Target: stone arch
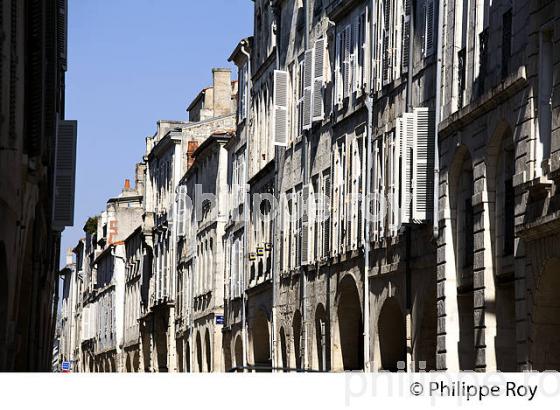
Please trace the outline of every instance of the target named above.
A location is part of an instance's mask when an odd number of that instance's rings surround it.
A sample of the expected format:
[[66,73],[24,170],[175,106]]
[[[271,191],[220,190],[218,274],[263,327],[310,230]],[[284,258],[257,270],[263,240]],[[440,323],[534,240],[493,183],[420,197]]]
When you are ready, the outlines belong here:
[[237,368],[241,368],[243,365],[243,344],[241,336],[238,335],[235,340],[234,348],[235,366]]
[[286,337],[284,327],[280,327],[280,350],[282,367],[283,369],[287,369],[289,367],[289,363],[287,353],[287,348]]
[[560,276],[558,273],[560,270],[560,258],[555,257],[547,260],[535,284],[535,290],[532,305],[529,360],[530,360],[532,370],[540,371],[551,370],[560,371]]
[[300,311],[296,310],[293,317],[292,323],[293,345],[295,368],[300,371],[303,367],[302,366],[302,317]]
[[[449,203],[451,223],[453,254],[454,260],[452,261],[454,276],[446,279],[455,281],[457,289],[457,309],[459,330],[458,351],[459,366],[460,370],[474,370],[475,359],[474,320],[473,266],[474,258],[474,217],[472,203],[472,198],[474,191],[473,164],[470,151],[463,145],[458,148],[450,170],[449,179]],[[453,326],[452,322],[448,321],[447,326]]]
[[200,332],[198,330],[196,338],[196,349],[197,363],[198,367],[197,368],[197,372],[203,372],[203,361],[202,344]]
[[205,345],[206,361],[205,366],[206,364],[206,371],[208,372],[212,372],[213,368],[212,363],[212,351],[211,347],[210,334],[208,329],[206,329],[205,336]]
[[406,328],[404,316],[398,301],[395,297],[389,297],[384,302],[379,315],[378,322],[379,345],[381,365],[383,370],[394,371],[406,369],[406,354],[407,350],[406,337]]
[[357,283],[352,275],[348,274],[343,277],[338,286],[336,301],[337,301],[338,339],[340,350],[340,355],[337,368],[340,368],[346,371],[359,370],[363,370],[364,355],[363,336],[363,328],[362,311]]
[[253,353],[253,359],[254,365],[267,368],[271,368],[272,364],[270,353],[270,337],[268,316],[263,309],[258,309],[251,327],[251,334]]
[[324,305],[320,302],[315,311],[315,319],[314,323],[315,335],[315,351],[317,366],[317,370],[322,371],[327,371],[328,353],[328,324],[326,312]]

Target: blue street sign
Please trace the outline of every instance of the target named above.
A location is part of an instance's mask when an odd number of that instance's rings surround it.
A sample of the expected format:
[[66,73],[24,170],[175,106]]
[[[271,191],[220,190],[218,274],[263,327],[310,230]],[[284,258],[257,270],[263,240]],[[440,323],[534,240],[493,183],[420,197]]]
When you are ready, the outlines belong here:
[[225,324],[224,323],[224,316],[222,315],[217,315],[216,318],[216,324],[221,325]]
[[62,370],[65,371],[69,371],[71,367],[71,365],[69,361],[63,361],[62,364]]

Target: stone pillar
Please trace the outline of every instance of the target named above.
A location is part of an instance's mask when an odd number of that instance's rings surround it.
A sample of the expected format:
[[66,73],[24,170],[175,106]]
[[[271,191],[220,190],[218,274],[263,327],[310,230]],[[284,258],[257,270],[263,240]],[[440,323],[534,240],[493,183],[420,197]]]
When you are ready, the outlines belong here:
[[[439,225],[440,235],[438,239],[437,264],[437,315],[438,319],[437,330],[436,369],[441,370],[447,370],[451,372],[459,372],[459,360],[458,347],[460,338],[459,329],[459,317],[457,303],[457,285],[455,256],[453,246],[453,237],[451,212],[447,192],[440,199],[440,208]],[[442,187],[447,188],[447,183]]]
[[495,206],[495,198],[490,198],[486,189],[472,197],[475,225],[475,235],[474,248],[475,254],[473,270],[474,323],[475,349],[475,371],[496,371],[496,351],[495,347],[497,332],[496,309],[496,294],[494,281],[493,243],[492,233],[490,227],[490,209]]

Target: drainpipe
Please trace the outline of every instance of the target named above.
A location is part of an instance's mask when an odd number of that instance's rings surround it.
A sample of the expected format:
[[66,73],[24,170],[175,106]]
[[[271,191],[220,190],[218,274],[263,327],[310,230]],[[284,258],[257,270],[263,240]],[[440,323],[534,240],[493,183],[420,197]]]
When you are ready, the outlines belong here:
[[366,106],[368,113],[366,132],[366,164],[365,169],[366,185],[362,195],[362,214],[364,230],[364,235],[363,239],[364,247],[364,280],[363,313],[364,323],[363,332],[364,354],[364,372],[371,372],[370,347],[370,311],[369,286],[370,254],[371,250],[369,214],[370,209],[369,204],[369,188],[371,185],[371,153],[373,126],[373,85],[375,80],[373,74],[373,46],[375,41],[374,24],[374,14],[375,0],[371,0],[369,13],[370,19],[370,39],[369,72],[370,82],[366,97]]
[[[405,256],[406,254],[405,264],[405,319],[407,346],[407,357],[412,354],[412,326],[411,277],[410,258],[411,248],[411,234],[412,224],[404,224],[405,244]],[[409,17],[410,25],[408,68],[406,90],[407,112],[413,113],[413,103],[412,92],[414,73],[413,74],[414,60],[414,31],[415,3],[413,0],[410,5],[410,13]],[[410,215],[412,215],[412,209],[410,209]],[[412,196],[412,189],[410,195]],[[406,362],[405,367],[406,370]]]
[[[303,346],[299,346],[302,351],[303,355],[302,366],[304,370],[308,368],[307,346],[308,342],[308,328],[306,306],[307,290],[306,292],[307,281],[305,269],[300,265],[300,271],[302,291],[302,318]],[[303,132],[303,142],[302,146],[303,150],[302,154],[304,167],[303,172],[303,184],[304,186],[309,183],[308,168],[308,137],[310,133],[310,129]],[[309,0],[303,0],[304,16],[304,49],[307,51],[309,47],[309,32],[308,9]]]
[[433,237],[437,240],[439,236],[439,151],[439,125],[441,117],[441,77],[443,46],[443,39],[442,35],[443,31],[443,17],[444,2],[441,0],[439,1],[438,16],[437,18],[438,22],[437,58],[436,65],[436,85],[435,108],[435,130],[434,153],[434,161],[433,212]]
[[[244,206],[243,210],[244,216],[244,229],[243,240],[244,256],[243,273],[241,279],[242,287],[242,310],[241,314],[242,334],[242,344],[243,366],[244,372],[247,367],[247,330],[246,307],[246,286],[245,282],[248,264],[247,262],[248,254],[248,224],[249,216],[248,212],[249,204],[248,195],[245,195]],[[247,51],[245,47],[249,44],[244,40],[241,45],[241,52],[247,57],[247,67],[248,87],[247,94],[250,99],[251,97],[252,84],[251,61],[251,56]],[[245,186],[247,186],[248,179],[249,159],[249,133],[246,131],[245,156],[244,179]]]
[[[274,243],[277,236],[276,228],[277,229],[276,217],[274,214],[273,209],[271,209],[272,237],[269,241],[273,244],[271,248],[271,270],[272,292],[271,321],[271,359],[273,370],[279,368],[278,364],[276,340],[276,301],[277,297],[276,286],[276,254]],[[280,28],[278,24],[278,9],[274,7],[274,15],[275,19],[274,23],[273,32],[275,36],[275,47],[276,69],[278,70],[280,66],[279,57],[279,43],[280,39],[278,35]],[[278,172],[279,146],[274,145],[274,157],[273,190],[272,194],[275,198],[278,191],[278,180],[277,176]]]

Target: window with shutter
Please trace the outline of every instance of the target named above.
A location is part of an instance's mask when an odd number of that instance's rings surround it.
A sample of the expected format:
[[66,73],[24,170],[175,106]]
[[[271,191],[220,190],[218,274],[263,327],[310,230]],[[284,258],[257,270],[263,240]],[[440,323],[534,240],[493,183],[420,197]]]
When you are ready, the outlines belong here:
[[312,97],[313,75],[313,49],[308,49],[310,50],[306,50],[304,60],[304,85],[303,108],[303,129],[306,130],[311,128],[312,122]]
[[466,48],[462,48],[462,49],[458,51],[458,100],[457,105],[458,103],[458,109],[462,109],[464,102],[464,98],[466,86]]
[[372,191],[373,195],[372,214],[373,219],[372,222],[372,227],[371,231],[374,241],[377,241],[379,238],[378,226],[379,214],[379,140],[377,139],[373,142],[372,163]]
[[274,145],[281,146],[287,146],[288,140],[288,73],[285,71],[275,70],[274,75]]
[[434,28],[435,20],[435,9],[434,0],[426,0],[425,7],[425,31],[424,36],[425,42],[424,46],[425,56],[427,57],[432,55],[434,51],[434,34],[435,26]]
[[340,253],[344,252],[345,245],[346,213],[346,168],[346,151],[345,136],[338,141],[338,159],[339,157],[337,177],[338,201],[337,208],[338,212],[337,225],[338,223],[337,235],[336,252]]
[[324,117],[323,91],[324,79],[324,67],[326,43],[326,39],[322,38],[316,41],[314,50],[314,69],[313,88],[312,93],[313,97],[312,108],[313,110],[312,121],[322,121]]
[[399,135],[400,145],[401,166],[400,173],[402,180],[400,195],[400,223],[410,223],[411,215],[411,209],[413,205],[412,194],[413,189],[414,167],[414,142],[416,130],[416,124],[414,114],[410,113],[405,113],[402,117],[397,120],[397,131]]
[[319,251],[320,245],[320,221],[321,215],[319,211],[320,203],[318,202],[320,191],[320,181],[318,175],[313,178],[311,189],[310,204],[310,239],[311,243],[310,250],[310,261],[311,263],[318,259],[320,255]]
[[485,85],[485,80],[487,76],[488,66],[488,49],[489,29],[485,28],[479,35],[479,65],[478,88],[478,95],[480,96],[484,93]]
[[336,42],[335,46],[336,50],[335,57],[335,105],[339,105],[342,104],[343,96],[342,70],[343,64],[343,32],[338,32],[336,36]]
[[391,201],[392,203],[391,215],[393,222],[393,235],[396,236],[401,225],[400,200],[400,193],[402,181],[400,172],[402,164],[401,151],[401,133],[398,128],[393,131],[393,188]]
[[53,218],[53,229],[62,231],[65,227],[73,225],[74,213],[75,177],[77,135],[77,121],[64,121],[60,120],[58,124],[58,128],[56,140],[55,156]]

